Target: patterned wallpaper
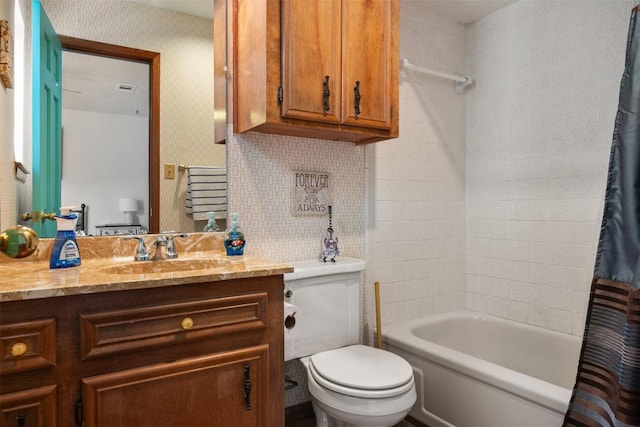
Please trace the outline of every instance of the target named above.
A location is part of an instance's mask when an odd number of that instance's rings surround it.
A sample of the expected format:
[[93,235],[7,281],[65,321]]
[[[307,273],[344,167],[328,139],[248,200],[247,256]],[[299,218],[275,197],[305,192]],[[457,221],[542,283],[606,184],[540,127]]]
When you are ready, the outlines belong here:
[[247,237],[246,254],[279,261],[293,261],[319,258],[322,240],[328,227],[328,215],[316,216],[303,216],[291,214],[291,188],[294,184],[294,171],[326,172],[330,174],[330,189],[333,201],[333,225],[342,256],[364,257],[364,213],[365,201],[364,148],[349,143],[249,133],[230,137],[227,144],[228,154],[230,211],[239,213],[239,222]]
[[[87,0],[42,0],[42,4],[54,26],[59,34],[152,51],[161,52],[161,151],[161,170],[164,163],[195,165],[225,165],[225,146],[213,144],[213,21],[123,0],[115,0],[102,2]],[[160,180],[160,226],[161,230],[200,231],[204,223],[194,224],[193,220],[183,212],[186,187],[184,174],[177,173],[176,180]]]

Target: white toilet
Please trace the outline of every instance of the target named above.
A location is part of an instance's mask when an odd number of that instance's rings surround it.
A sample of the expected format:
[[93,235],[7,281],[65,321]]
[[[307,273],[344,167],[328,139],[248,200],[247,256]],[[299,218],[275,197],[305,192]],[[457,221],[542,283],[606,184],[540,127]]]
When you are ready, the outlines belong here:
[[289,327],[285,332],[285,360],[299,359],[307,371],[308,385],[317,422],[317,427],[372,426],[386,427],[395,425],[405,417],[416,400],[416,394],[412,367],[401,357],[387,351],[359,344],[359,274],[364,268],[364,261],[350,258],[338,258],[336,262],[307,261],[288,263],[294,267],[294,272],[284,276],[285,286],[285,316],[294,313],[295,326],[291,327],[291,318],[286,323]]

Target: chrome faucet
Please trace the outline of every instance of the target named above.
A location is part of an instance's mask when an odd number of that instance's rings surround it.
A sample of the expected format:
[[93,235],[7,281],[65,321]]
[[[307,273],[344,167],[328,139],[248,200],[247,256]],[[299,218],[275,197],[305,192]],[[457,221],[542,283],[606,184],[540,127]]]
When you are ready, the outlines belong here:
[[156,240],[153,244],[155,250],[152,257],[147,249],[143,238],[139,236],[128,236],[122,238],[125,240],[138,239],[138,246],[134,255],[134,261],[153,261],[178,258],[178,254],[175,247],[174,238],[179,237],[185,238],[188,234],[183,233],[181,234],[162,234],[157,236]]
[[[153,245],[154,245],[155,249],[153,257],[150,259],[153,261],[157,260],[170,259],[174,259],[178,258],[178,254],[175,248],[174,238],[177,237],[186,238],[187,234],[183,233],[181,234],[163,234],[159,235]],[[164,247],[164,251],[161,249]],[[173,233],[171,232],[165,232],[168,233]]]

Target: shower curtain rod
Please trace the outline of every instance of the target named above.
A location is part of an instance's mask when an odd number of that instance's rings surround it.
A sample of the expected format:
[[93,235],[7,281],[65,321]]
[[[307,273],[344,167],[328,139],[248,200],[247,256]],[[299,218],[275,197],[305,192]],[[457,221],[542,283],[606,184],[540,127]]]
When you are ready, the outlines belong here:
[[459,76],[440,72],[414,65],[410,63],[408,59],[404,58],[401,61],[401,68],[416,71],[422,73],[431,75],[455,81],[454,88],[455,92],[460,94],[463,93],[464,89],[465,88],[473,83],[473,79],[468,76]]

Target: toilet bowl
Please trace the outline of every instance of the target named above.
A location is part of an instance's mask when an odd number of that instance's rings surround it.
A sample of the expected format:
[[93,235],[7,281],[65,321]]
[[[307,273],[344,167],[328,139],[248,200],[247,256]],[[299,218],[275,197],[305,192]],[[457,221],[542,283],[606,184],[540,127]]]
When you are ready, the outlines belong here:
[[312,396],[312,402],[316,416],[316,427],[349,426],[388,427],[397,424],[407,415],[416,400],[416,394],[412,368],[404,359],[387,351],[361,345],[353,345],[324,352],[300,359],[307,372],[308,389]]
[[285,274],[285,300],[295,313],[295,327],[285,330],[285,360],[299,358],[307,373],[307,381],[316,418],[316,427],[349,427],[353,426],[390,427],[401,421],[408,413],[416,400],[416,394],[412,367],[403,358],[388,351],[359,344],[359,293],[360,273],[364,268],[364,261],[340,257],[335,263],[320,263],[316,260],[290,263],[294,268],[294,273]]

